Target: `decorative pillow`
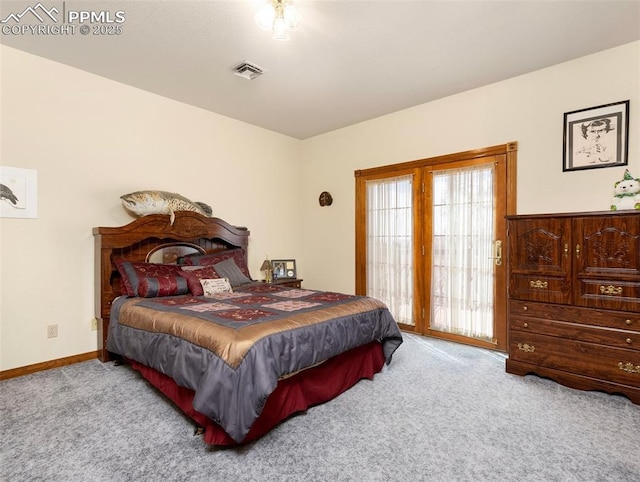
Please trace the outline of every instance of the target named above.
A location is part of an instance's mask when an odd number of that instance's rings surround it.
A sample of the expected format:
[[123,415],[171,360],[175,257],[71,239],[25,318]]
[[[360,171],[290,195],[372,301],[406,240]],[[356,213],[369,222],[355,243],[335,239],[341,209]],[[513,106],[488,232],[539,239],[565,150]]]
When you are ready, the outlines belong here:
[[251,279],[251,276],[245,260],[245,251],[241,248],[236,248],[203,255],[185,257],[184,260],[185,265],[198,266],[211,266],[230,258],[234,259],[237,266],[247,278]]
[[140,280],[144,278],[165,279],[165,283],[175,282],[178,285],[178,280],[169,281],[168,278],[182,277],[182,272],[179,266],[171,264],[163,264],[136,262],[131,262],[123,260],[116,260],[115,264],[122,278],[123,284],[123,294],[130,296],[139,296],[139,288]]
[[213,295],[218,293],[231,292],[233,291],[228,279],[226,278],[219,278],[217,279],[201,279],[200,281],[205,297],[210,297]]
[[189,293],[189,289],[185,278],[178,276],[168,276],[159,278],[145,277],[139,280],[138,290],[139,296],[148,298],[153,297],[158,297],[182,295]]
[[227,278],[233,288],[251,282],[251,279],[246,276],[237,265],[234,258],[229,258],[221,262],[214,264],[213,267],[220,278]]
[[217,279],[219,276],[213,266],[194,267],[184,266],[182,268],[181,276],[186,279],[188,288],[192,295],[197,296],[203,296],[204,292],[200,280],[203,279]]

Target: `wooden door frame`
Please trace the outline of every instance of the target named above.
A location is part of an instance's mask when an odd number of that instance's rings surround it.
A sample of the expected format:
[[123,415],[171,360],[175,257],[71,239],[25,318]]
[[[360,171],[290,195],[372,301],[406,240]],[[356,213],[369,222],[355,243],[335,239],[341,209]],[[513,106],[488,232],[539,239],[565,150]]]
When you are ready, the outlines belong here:
[[[363,296],[367,293],[366,278],[366,262],[367,258],[366,245],[366,216],[364,216],[366,205],[366,193],[365,184],[367,180],[398,176],[413,172],[415,182],[423,184],[422,174],[423,168],[486,157],[504,155],[506,164],[506,215],[515,215],[517,211],[517,195],[516,191],[517,171],[517,141],[488,147],[400,163],[355,171],[356,211],[355,233],[356,245],[355,265],[356,279],[355,293]],[[422,253],[423,239],[423,230],[419,228],[424,215],[423,202],[414,204],[414,260],[424,257],[428,262],[430,253]],[[424,277],[419,275],[418,270],[414,269],[414,317],[417,326],[422,316],[421,308],[426,306]],[[505,292],[505,306],[496,307],[496,325],[504,323],[504,330],[506,334],[506,301],[507,297]],[[498,345],[487,343],[485,347],[507,350],[507,339],[499,340]],[[506,239],[503,239],[503,258],[506,259]],[[402,325],[402,328],[411,331],[415,331],[414,327]],[[460,340],[454,335],[452,339],[463,342],[462,336]]]

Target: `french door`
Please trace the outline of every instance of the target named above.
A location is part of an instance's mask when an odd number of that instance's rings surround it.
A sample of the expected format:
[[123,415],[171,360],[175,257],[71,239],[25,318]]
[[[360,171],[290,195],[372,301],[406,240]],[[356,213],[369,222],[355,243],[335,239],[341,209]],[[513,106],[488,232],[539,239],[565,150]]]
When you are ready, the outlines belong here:
[[515,167],[516,145],[512,144],[356,172],[356,292],[380,299],[386,303],[402,328],[406,330],[484,347],[506,350],[506,269],[502,257],[505,240],[505,216],[515,209]]

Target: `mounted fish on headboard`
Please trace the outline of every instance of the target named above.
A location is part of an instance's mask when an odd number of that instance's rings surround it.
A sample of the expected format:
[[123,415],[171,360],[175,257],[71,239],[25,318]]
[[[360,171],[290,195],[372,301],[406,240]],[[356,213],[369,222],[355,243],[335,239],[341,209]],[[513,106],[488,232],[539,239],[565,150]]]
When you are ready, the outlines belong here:
[[143,190],[119,196],[125,209],[135,216],[144,216],[152,214],[166,214],[170,215],[170,224],[174,223],[176,211],[192,211],[208,217],[212,217],[212,208],[204,202],[194,202],[179,194],[155,190]]

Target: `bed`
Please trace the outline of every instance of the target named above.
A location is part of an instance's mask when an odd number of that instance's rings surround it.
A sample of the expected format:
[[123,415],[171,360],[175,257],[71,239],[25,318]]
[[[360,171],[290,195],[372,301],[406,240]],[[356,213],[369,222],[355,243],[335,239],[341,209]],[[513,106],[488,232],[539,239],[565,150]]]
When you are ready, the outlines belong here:
[[384,304],[367,297],[281,286],[252,280],[246,261],[250,232],[246,228],[234,226],[221,219],[205,217],[193,212],[177,212],[172,225],[167,215],[148,215],[123,226],[94,228],[96,271],[96,317],[98,321],[98,347],[100,360],[124,359],[194,421],[208,444],[216,446],[240,445],[256,440],[289,417],[314,405],[331,400],[364,378],[370,379],[390,362],[394,352],[402,342],[400,330]]

